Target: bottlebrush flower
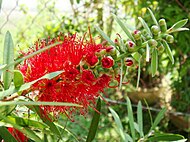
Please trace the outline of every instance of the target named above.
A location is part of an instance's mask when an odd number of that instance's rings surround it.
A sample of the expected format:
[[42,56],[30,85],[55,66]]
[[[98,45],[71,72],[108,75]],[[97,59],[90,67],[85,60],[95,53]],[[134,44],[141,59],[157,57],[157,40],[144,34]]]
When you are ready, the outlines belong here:
[[[84,67],[84,61],[93,66],[97,63],[98,59],[95,54],[97,50],[98,51],[106,48],[99,44],[97,45],[93,40],[87,41],[83,39],[77,38],[76,34],[66,36],[60,35],[57,39],[48,40],[48,42],[40,41],[36,42],[35,46],[28,51],[29,52],[24,54],[25,56],[34,52],[48,45],[51,45],[57,42],[63,42],[49,49],[26,60],[21,64],[19,66],[20,71],[23,73],[25,82],[30,82],[39,78],[48,73],[49,73],[61,70],[65,72],[50,80],[46,79],[40,80],[30,87],[30,91],[35,91],[39,92],[37,95],[37,101],[65,102],[78,104],[83,106],[82,108],[62,106],[41,106],[42,110],[46,113],[53,112],[55,115],[60,113],[64,113],[70,118],[72,117],[72,113],[78,110],[82,115],[86,114],[88,106],[93,107],[95,103],[96,99],[100,94],[99,93],[103,91],[106,86],[107,88],[112,77],[104,74],[97,77],[96,78],[92,70],[82,68]],[[106,57],[102,61],[103,65],[108,68],[113,66],[113,59]]]
[[101,60],[102,64],[102,67],[106,68],[110,68],[114,65],[114,61],[112,57],[110,56],[106,57],[105,57]]
[[21,132],[16,129],[9,127],[8,130],[12,135],[18,142],[27,142],[28,140],[28,138]]

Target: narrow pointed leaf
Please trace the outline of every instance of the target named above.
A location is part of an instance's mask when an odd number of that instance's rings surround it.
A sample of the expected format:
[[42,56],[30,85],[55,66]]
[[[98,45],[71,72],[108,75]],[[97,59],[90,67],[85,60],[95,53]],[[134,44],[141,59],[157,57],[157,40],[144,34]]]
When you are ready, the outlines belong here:
[[147,24],[144,20],[143,18],[139,17],[138,18],[145,29],[152,38],[152,34]]
[[112,45],[117,48],[115,44],[103,31],[97,26],[95,26],[96,30],[100,33],[105,40],[106,40]]
[[141,138],[144,137],[143,126],[143,119],[142,108],[142,104],[139,100],[137,108],[137,120],[139,128],[139,133]]
[[181,20],[176,23],[170,28],[166,31],[170,33],[173,31],[177,30],[178,28],[182,28],[188,21],[188,19],[184,19],[182,20]]
[[138,70],[137,83],[136,88],[140,87],[139,86],[140,77],[141,73],[141,58],[140,56],[138,63]]
[[162,41],[164,48],[165,46],[165,50],[168,56],[172,63],[173,65],[174,63],[174,59],[173,55],[169,46],[165,40],[163,40],[163,43]]
[[118,23],[123,30],[125,32],[129,39],[133,41],[134,43],[135,41],[133,37],[127,27],[124,25],[127,25],[123,23],[120,19],[120,17],[119,19],[116,15],[112,14],[117,23]]
[[148,42],[146,45],[146,62],[149,62],[150,56],[150,48]]
[[9,132],[6,127],[2,126],[0,128],[0,135],[3,139],[5,142],[17,142],[17,141]]
[[182,31],[189,31],[189,28],[178,28],[178,29],[170,31],[168,31],[168,33],[172,33]]
[[151,62],[151,65],[152,77],[154,77],[157,71],[158,65],[158,54],[156,49],[154,48],[153,50]]
[[48,125],[51,131],[60,138],[62,139],[62,137],[60,132],[56,125],[55,125],[47,115],[44,115],[39,106],[26,106],[29,108],[33,111],[36,112],[43,122]]
[[129,120],[129,124],[132,136],[133,141],[135,141],[135,131],[134,120],[132,107],[130,99],[127,97],[127,108]]
[[[3,60],[3,64],[11,64],[9,63],[14,62],[14,46],[11,34],[8,30],[6,33],[4,44]],[[14,65],[12,65],[8,67],[6,71],[5,69],[3,72],[3,78],[4,88],[6,91],[9,87],[12,81],[14,74],[13,75]]]
[[38,79],[31,82],[26,83],[22,85],[19,87],[17,87],[13,86],[8,89],[9,90],[1,91],[0,94],[0,100],[7,96],[11,95],[11,94],[25,90],[31,87],[31,85],[32,85],[38,81],[42,79],[51,79],[57,76],[62,73],[64,72],[62,71],[55,71],[57,72],[53,72],[45,75]]
[[121,121],[118,115],[113,109],[109,107],[109,109],[113,117],[117,127],[119,133],[123,141],[126,141],[126,135],[125,135]]
[[124,61],[122,59],[121,61],[120,74],[120,80],[119,85],[119,89],[121,89],[123,80],[123,73]]
[[44,105],[49,106],[69,106],[82,107],[80,105],[71,103],[61,102],[43,102],[37,101],[39,102],[29,101],[13,101],[1,102],[0,100],[0,106],[4,106],[15,105],[27,105],[25,106],[29,105],[38,106]]
[[183,142],[180,140],[184,140],[184,142],[185,142],[185,140],[183,136],[178,134],[163,133],[158,134],[156,133],[155,135],[149,138],[148,139],[148,140],[153,141],[175,141],[176,142],[180,141]]
[[[86,142],[91,142],[95,137],[99,122],[100,118],[100,113],[96,112],[95,110],[94,113],[90,127]],[[100,97],[97,102],[96,109],[96,110],[100,112],[101,110],[101,102]]]
[[49,49],[56,46],[56,45],[61,44],[61,42],[57,42],[53,44],[40,49],[28,55],[18,59],[15,61],[13,61],[8,64],[7,63],[5,67],[2,68],[4,69],[0,69],[0,70],[4,70],[3,71],[7,69],[12,66],[14,66],[14,65],[19,63],[36,55]]
[[149,7],[148,10],[151,16],[154,23],[159,27],[159,25],[153,13]]
[[155,119],[151,128],[151,130],[154,130],[156,127],[160,122],[162,120],[167,109],[165,108],[163,108],[158,114]]

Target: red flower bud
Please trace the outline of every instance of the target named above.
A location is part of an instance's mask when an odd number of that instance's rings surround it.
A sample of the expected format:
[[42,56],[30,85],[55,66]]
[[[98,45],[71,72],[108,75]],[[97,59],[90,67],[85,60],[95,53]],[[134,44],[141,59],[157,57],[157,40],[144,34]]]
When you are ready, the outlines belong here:
[[93,71],[87,70],[83,70],[82,75],[82,81],[83,81],[88,84],[93,84],[94,80],[95,82],[95,77],[93,73],[91,72]]
[[125,58],[124,62],[126,66],[130,66],[133,65],[133,59],[131,58]]
[[91,66],[93,66],[97,64],[98,62],[98,57],[96,55],[90,54],[86,56],[86,62]]
[[102,62],[102,66],[105,68],[110,68],[114,65],[114,61],[112,57],[110,56],[106,57],[104,57],[101,62]]

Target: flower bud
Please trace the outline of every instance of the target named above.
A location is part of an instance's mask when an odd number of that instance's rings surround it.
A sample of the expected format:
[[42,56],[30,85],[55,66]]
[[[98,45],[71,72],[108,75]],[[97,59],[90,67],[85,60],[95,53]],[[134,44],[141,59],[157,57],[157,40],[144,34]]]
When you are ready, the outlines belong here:
[[102,67],[105,68],[110,68],[114,65],[114,61],[112,57],[110,56],[106,56],[108,57],[104,57],[101,61],[102,63]]
[[116,48],[112,46],[111,46],[107,48],[106,47],[106,52],[112,54],[110,55],[115,55],[116,53]]
[[141,31],[137,30],[135,30],[132,34],[135,40],[139,40],[141,37]]
[[166,37],[166,41],[169,43],[173,43],[174,41],[174,37],[171,35],[167,35]]
[[90,66],[94,66],[99,63],[97,62],[99,61],[97,56],[92,54],[88,54],[86,57],[86,61]]
[[99,49],[94,53],[98,56],[102,56],[106,54],[106,49]]
[[153,25],[151,28],[151,30],[153,34],[154,35],[158,35],[158,34],[160,30],[158,26],[157,25]]
[[127,66],[132,66],[133,64],[133,59],[129,57],[125,57],[127,58],[124,58],[124,64]]
[[149,46],[152,47],[156,47],[158,44],[156,40],[152,39],[151,38],[148,42]]
[[161,31],[161,32],[165,33],[167,30],[167,25],[165,19],[160,19],[159,22],[160,27]]
[[157,48],[159,52],[159,53],[163,53],[165,49],[162,43],[159,43],[158,48]]
[[134,42],[132,41],[127,41],[127,45],[128,49],[130,52],[134,51],[134,49],[136,46]]

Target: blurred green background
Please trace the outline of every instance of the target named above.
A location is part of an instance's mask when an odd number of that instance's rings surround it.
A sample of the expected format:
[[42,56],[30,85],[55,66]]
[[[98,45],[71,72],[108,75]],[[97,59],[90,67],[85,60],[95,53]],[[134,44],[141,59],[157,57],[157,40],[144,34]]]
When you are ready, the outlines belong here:
[[[161,0],[157,1],[151,0],[37,0],[30,1],[24,0],[11,0],[7,1],[3,0],[2,3],[0,15],[0,57],[3,57],[3,42],[6,31],[9,30],[12,34],[15,45],[15,52],[18,57],[18,51],[25,50],[32,45],[36,40],[49,37],[53,38],[60,33],[73,33],[77,32],[81,37],[86,32],[88,32],[88,27],[90,27],[92,33],[95,38],[98,38],[98,34],[93,25],[97,25],[113,40],[117,37],[116,34],[119,33],[123,38],[127,38],[120,28],[114,20],[111,14],[113,13],[123,19],[130,30],[141,29],[141,26],[138,20],[139,16],[144,18],[148,23],[150,27],[153,24],[146,8],[151,8],[157,19],[165,18],[168,25],[166,26],[170,27],[179,20],[184,19],[190,19],[190,0]],[[124,104],[126,95],[130,97],[133,103],[134,110],[136,110],[136,104],[139,99],[145,98],[150,106],[153,119],[162,106],[166,106],[168,110],[167,115],[157,129],[160,131],[183,134],[188,139],[190,136],[190,53],[190,31],[184,31],[173,35],[175,38],[175,43],[170,45],[175,59],[175,64],[171,65],[165,54],[159,57],[159,68],[156,77],[152,78],[149,69],[148,65],[144,64],[142,70],[140,82],[140,87],[136,89],[136,82],[137,70],[133,69],[129,71],[128,79],[132,82],[130,84],[123,86],[122,90],[114,89],[107,89],[103,97],[109,99],[108,102],[103,104],[99,128],[96,137],[96,141],[120,141],[118,133],[115,128],[115,124],[107,106],[112,106],[121,118],[125,130],[129,129],[126,110],[128,108]],[[59,121],[64,125],[67,125],[67,129],[71,131],[80,141],[86,137],[92,116],[92,110],[90,110],[89,115],[85,118],[80,116],[76,116],[75,122],[66,122],[65,116],[61,117]],[[144,109],[144,130],[147,131],[150,126],[150,118],[147,109]],[[65,135],[65,141],[71,141],[72,137]],[[186,27],[190,28],[190,22],[188,22]],[[2,64],[2,58],[0,58],[0,64]]]

